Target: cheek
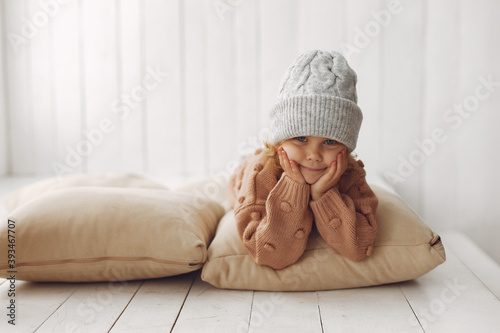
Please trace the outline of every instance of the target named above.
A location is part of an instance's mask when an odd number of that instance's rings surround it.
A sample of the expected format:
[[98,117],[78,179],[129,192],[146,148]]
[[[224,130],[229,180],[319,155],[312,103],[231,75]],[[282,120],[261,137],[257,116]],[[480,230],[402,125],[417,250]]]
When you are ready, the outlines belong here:
[[325,154],[324,155],[324,161],[329,165],[335,161],[336,161],[337,157],[340,152],[341,151],[331,151]]
[[283,147],[286,152],[289,159],[290,160],[296,160],[294,161],[300,160],[300,150],[293,146],[289,145],[290,146],[283,146]]

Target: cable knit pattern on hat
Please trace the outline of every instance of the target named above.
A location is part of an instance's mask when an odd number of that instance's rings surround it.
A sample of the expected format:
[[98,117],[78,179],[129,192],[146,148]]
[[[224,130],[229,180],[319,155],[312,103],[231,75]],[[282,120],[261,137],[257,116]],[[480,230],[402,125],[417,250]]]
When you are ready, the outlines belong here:
[[258,151],[255,155],[251,156],[244,161],[231,177],[229,188],[229,195],[235,215],[239,236],[247,250],[257,263],[277,269],[282,269],[296,262],[304,251],[314,222],[322,238],[329,244],[332,249],[352,260],[359,261],[371,254],[377,229],[375,217],[378,199],[367,184],[362,163],[358,162],[351,166],[340,179],[338,186],[331,189],[316,201],[310,201],[310,185],[296,182],[275,168],[273,159]]
[[357,104],[357,95],[356,90],[357,76],[340,53],[334,51],[330,52],[316,50],[301,55],[287,71],[281,82],[277,105],[271,110],[270,121],[271,136],[270,143],[275,144],[287,139],[299,136],[312,136],[325,137],[336,140],[346,145],[350,152],[355,149],[359,131],[363,118],[362,113]]

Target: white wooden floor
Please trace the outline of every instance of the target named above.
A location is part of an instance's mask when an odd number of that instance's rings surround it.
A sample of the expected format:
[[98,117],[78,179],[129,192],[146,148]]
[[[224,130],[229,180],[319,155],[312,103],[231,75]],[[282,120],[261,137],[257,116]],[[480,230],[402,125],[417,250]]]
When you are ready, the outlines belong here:
[[[218,289],[200,280],[199,272],[181,276],[152,280],[109,283],[69,284],[57,283],[32,283],[17,281],[15,285],[16,326],[8,324],[9,291],[11,287],[9,281],[0,280],[0,332],[274,332],[408,332],[453,332],[500,332],[500,267],[462,233],[441,234],[447,253],[447,261],[426,275],[415,280],[396,284],[365,288],[332,291],[275,293],[269,292],[226,290]],[[10,185],[4,181],[0,190],[0,197],[14,187],[19,187],[18,181]],[[6,212],[0,210],[0,217]]]
[[9,303],[8,291],[10,283],[4,280],[0,286],[1,332],[288,332],[500,332],[500,267],[462,234],[448,234],[443,236],[448,256],[447,262],[421,278],[403,283],[366,288],[330,291],[277,293],[218,289],[200,280],[198,272],[180,276],[154,280],[126,282],[77,284],[16,282],[16,326],[8,325],[7,307]]

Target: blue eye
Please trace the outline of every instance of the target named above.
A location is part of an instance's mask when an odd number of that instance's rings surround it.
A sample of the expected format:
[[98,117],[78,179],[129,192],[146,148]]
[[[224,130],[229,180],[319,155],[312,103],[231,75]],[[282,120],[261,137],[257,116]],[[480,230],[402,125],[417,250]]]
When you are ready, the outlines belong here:
[[301,137],[298,137],[295,139],[301,142],[307,142],[307,138],[304,136],[299,136]]
[[327,141],[326,139],[324,143],[327,145],[333,145],[337,143],[335,140],[329,139]]

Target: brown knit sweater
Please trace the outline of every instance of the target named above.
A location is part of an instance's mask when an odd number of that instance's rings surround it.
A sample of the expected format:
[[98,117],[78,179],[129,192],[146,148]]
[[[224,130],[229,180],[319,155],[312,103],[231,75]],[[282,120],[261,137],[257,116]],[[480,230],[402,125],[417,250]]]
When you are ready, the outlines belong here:
[[377,227],[375,216],[378,201],[376,196],[366,182],[364,169],[361,161],[350,164],[337,185],[329,190],[318,201],[310,201],[310,185],[297,183],[281,171],[276,170],[274,160],[258,150],[255,154],[243,161],[231,178],[229,189],[231,204],[234,209],[238,233],[247,250],[258,264],[267,265],[275,269],[282,269],[296,262],[304,252],[308,238],[314,222],[321,236],[332,249],[352,260],[359,261],[371,254]]

